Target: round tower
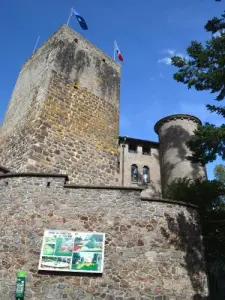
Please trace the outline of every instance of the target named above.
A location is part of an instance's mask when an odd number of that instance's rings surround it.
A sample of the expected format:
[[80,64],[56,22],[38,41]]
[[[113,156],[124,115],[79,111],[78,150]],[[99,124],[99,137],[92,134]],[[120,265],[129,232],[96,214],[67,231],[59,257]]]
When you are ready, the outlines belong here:
[[156,123],[154,128],[155,132],[159,135],[160,149],[161,180],[162,186],[162,190],[165,197],[165,189],[167,185],[171,183],[174,179],[187,177],[193,179],[201,177],[206,177],[206,172],[205,167],[198,164],[194,164],[185,158],[192,153],[186,145],[186,142],[193,136],[194,132],[197,128],[197,124],[202,124],[200,120],[192,115],[182,114],[177,114],[163,118]]

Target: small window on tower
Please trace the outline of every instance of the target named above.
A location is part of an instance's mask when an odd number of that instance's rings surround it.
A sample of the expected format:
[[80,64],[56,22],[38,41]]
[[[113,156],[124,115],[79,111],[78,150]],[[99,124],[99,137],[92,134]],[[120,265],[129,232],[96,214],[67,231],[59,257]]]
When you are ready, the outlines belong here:
[[137,153],[137,146],[135,145],[129,144],[128,151],[131,153]]
[[117,172],[120,173],[120,161],[117,161]]
[[133,164],[131,167],[131,181],[134,182],[138,182],[138,168],[136,164]]
[[145,155],[151,155],[151,151],[150,147],[144,146],[142,148],[142,154]]

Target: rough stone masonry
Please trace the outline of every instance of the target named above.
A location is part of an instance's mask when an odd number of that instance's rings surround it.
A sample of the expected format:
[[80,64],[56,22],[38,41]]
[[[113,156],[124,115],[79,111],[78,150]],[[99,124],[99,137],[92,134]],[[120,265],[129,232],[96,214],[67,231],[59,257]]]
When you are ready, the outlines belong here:
[[[160,138],[160,142],[151,153],[152,158],[142,157],[140,141],[136,140],[138,151],[125,160],[121,154],[121,165],[118,164],[119,93],[120,87],[120,66],[99,50],[64,24],[24,65],[18,78],[0,133],[0,197],[1,201],[0,224],[0,300],[14,299],[15,294],[16,272],[22,269],[28,273],[25,300],[69,299],[82,300],[206,300],[208,288],[204,260],[204,253],[197,207],[160,198],[161,190],[170,179],[188,174],[193,177],[204,175],[204,169],[200,167],[196,168],[184,160],[186,150],[186,142],[199,122],[196,118],[186,115],[171,116],[159,121],[157,128]],[[45,229],[55,229],[90,232],[94,231],[105,232],[106,238],[104,269],[103,274],[98,276],[44,272],[37,272],[43,234]],[[152,190],[156,190],[158,196],[149,192],[150,186],[144,191],[142,184],[131,187],[120,186],[119,171],[133,163],[133,158],[136,165],[150,165],[150,169]],[[128,173],[124,172],[124,182],[128,182]],[[129,152],[130,144],[123,147]]]
[[[18,270],[22,269],[28,272],[28,279],[25,299],[34,300],[60,299],[93,300],[178,300],[203,299],[207,292],[207,282],[204,267],[203,253],[198,214],[195,208],[169,202],[146,200],[141,200],[140,195],[141,189],[112,187],[91,188],[65,184],[65,177],[56,176],[32,175],[27,176],[18,174],[11,175],[6,174],[0,176],[0,192],[2,209],[0,219],[1,228],[0,237],[0,260],[2,266],[0,272],[0,300],[12,299],[15,292],[15,275]],[[46,273],[40,274],[37,269],[40,253],[43,232],[44,228],[65,230],[106,232],[106,238],[104,271],[102,276],[80,276],[76,274],[67,275]]]
[[107,184],[115,184],[118,180],[118,156],[119,101],[120,79],[120,66],[83,38],[64,25],[25,63],[17,81],[0,133],[0,163],[14,171],[21,171],[66,173],[78,183]]

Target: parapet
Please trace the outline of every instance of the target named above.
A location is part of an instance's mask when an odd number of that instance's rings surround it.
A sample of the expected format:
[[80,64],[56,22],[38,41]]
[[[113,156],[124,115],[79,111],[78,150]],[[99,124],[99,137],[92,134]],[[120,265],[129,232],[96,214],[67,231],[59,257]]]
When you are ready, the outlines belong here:
[[200,125],[202,124],[201,120],[198,118],[192,115],[186,114],[175,114],[173,115],[167,116],[161,119],[155,124],[154,129],[157,134],[159,134],[159,131],[162,125],[166,123],[172,121],[170,120],[175,120],[179,119],[182,120],[187,119],[185,120],[190,120],[199,124]]

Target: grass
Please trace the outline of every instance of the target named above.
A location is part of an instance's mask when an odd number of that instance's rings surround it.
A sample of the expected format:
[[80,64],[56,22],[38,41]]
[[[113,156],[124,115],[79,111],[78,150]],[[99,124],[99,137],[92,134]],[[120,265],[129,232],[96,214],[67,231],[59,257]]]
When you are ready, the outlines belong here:
[[79,263],[81,264],[72,265],[72,270],[91,271],[98,271],[98,264],[94,263]]

